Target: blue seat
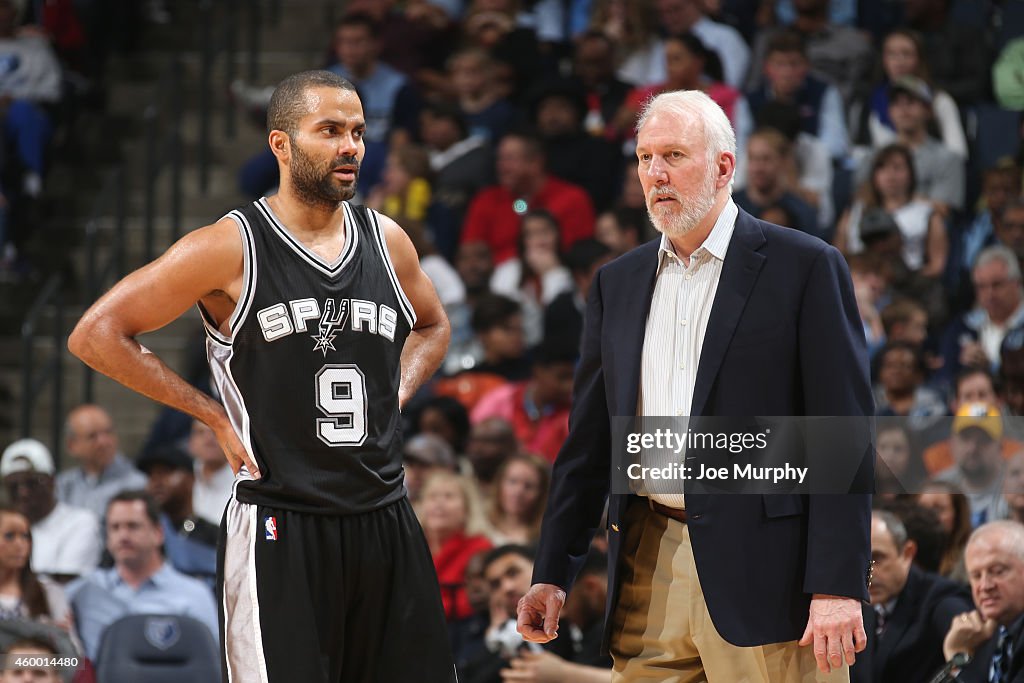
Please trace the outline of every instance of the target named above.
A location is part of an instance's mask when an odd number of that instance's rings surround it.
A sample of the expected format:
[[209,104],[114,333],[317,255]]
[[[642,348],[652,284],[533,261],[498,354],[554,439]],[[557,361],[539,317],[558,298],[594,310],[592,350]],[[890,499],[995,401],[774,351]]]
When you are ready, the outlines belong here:
[[202,622],[190,617],[178,615],[128,615],[111,624],[104,632],[97,657],[97,678],[100,683],[221,683],[220,659],[217,645],[210,631]]

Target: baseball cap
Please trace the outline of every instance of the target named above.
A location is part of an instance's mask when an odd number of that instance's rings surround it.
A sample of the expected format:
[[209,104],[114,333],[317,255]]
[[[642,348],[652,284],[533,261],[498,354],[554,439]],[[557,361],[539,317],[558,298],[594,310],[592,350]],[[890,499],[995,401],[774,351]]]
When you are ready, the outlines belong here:
[[995,406],[983,403],[971,403],[963,406],[958,410],[952,424],[952,433],[958,434],[969,428],[978,428],[986,432],[992,439],[997,441],[1001,439],[1003,434],[1003,428],[1001,414]]
[[164,465],[173,470],[181,470],[194,471],[194,460],[186,450],[179,446],[171,444],[156,448],[142,456],[136,463],[137,468],[148,475],[154,465]]
[[889,95],[891,99],[898,92],[902,92],[910,95],[920,101],[930,105],[933,101],[933,93],[930,87],[920,78],[913,76],[904,76],[894,81],[889,88]]
[[403,450],[404,458],[428,465],[439,466],[451,469],[455,468],[455,455],[449,444],[438,436],[431,434],[418,434],[410,439],[406,444]]
[[14,442],[7,447],[0,458],[0,477],[5,477],[16,472],[32,471],[51,475],[55,474],[55,466],[50,452],[46,446],[37,440],[25,438]]

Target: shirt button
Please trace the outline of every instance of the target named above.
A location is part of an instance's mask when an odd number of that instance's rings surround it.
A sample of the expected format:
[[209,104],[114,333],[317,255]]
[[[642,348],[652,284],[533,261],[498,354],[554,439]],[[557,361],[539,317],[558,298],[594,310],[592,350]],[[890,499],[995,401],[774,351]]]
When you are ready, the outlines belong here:
[[680,367],[679,365],[680,370],[685,370],[685,365],[682,363],[680,363]]
[[684,412],[683,410],[677,410],[677,416],[683,416]]
[[681,325],[686,325],[688,321],[686,319],[682,319],[679,321]]
[[691,280],[692,278],[692,273],[688,273],[685,277],[686,280]]

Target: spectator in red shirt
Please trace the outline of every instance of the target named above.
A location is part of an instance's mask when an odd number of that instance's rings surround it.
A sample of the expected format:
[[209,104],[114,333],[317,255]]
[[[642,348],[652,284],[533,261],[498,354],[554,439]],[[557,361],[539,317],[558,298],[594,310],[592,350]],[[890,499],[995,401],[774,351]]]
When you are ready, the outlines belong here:
[[568,344],[554,345],[548,341],[537,349],[531,380],[498,387],[483,397],[471,413],[471,422],[475,424],[491,417],[502,417],[511,423],[524,451],[538,454],[550,462],[554,461],[568,433],[568,421],[576,354],[576,350]]
[[465,577],[467,564],[474,555],[492,546],[487,537],[474,533],[482,527],[482,515],[473,482],[467,478],[449,471],[439,470],[430,475],[423,487],[419,517],[432,556],[440,587],[446,618],[449,622],[468,617],[474,612],[466,594]]
[[530,133],[514,132],[503,136],[498,148],[496,167],[499,185],[483,189],[473,199],[468,209],[461,237],[462,243],[478,241],[486,242],[491,248],[495,264],[516,256],[520,219],[528,210],[542,208],[554,215],[562,229],[562,247],[563,251],[578,239],[593,236],[595,215],[591,200],[582,188],[550,176],[546,171],[544,146],[540,139]]

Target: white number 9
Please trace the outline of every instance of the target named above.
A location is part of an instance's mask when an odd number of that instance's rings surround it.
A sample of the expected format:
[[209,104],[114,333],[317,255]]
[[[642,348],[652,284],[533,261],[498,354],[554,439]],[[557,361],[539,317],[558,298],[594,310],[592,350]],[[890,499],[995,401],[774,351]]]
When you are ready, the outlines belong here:
[[317,437],[330,446],[346,446],[361,445],[366,438],[366,395],[364,374],[354,365],[338,365],[330,364],[322,367],[315,378],[317,407],[326,417],[317,419]]

